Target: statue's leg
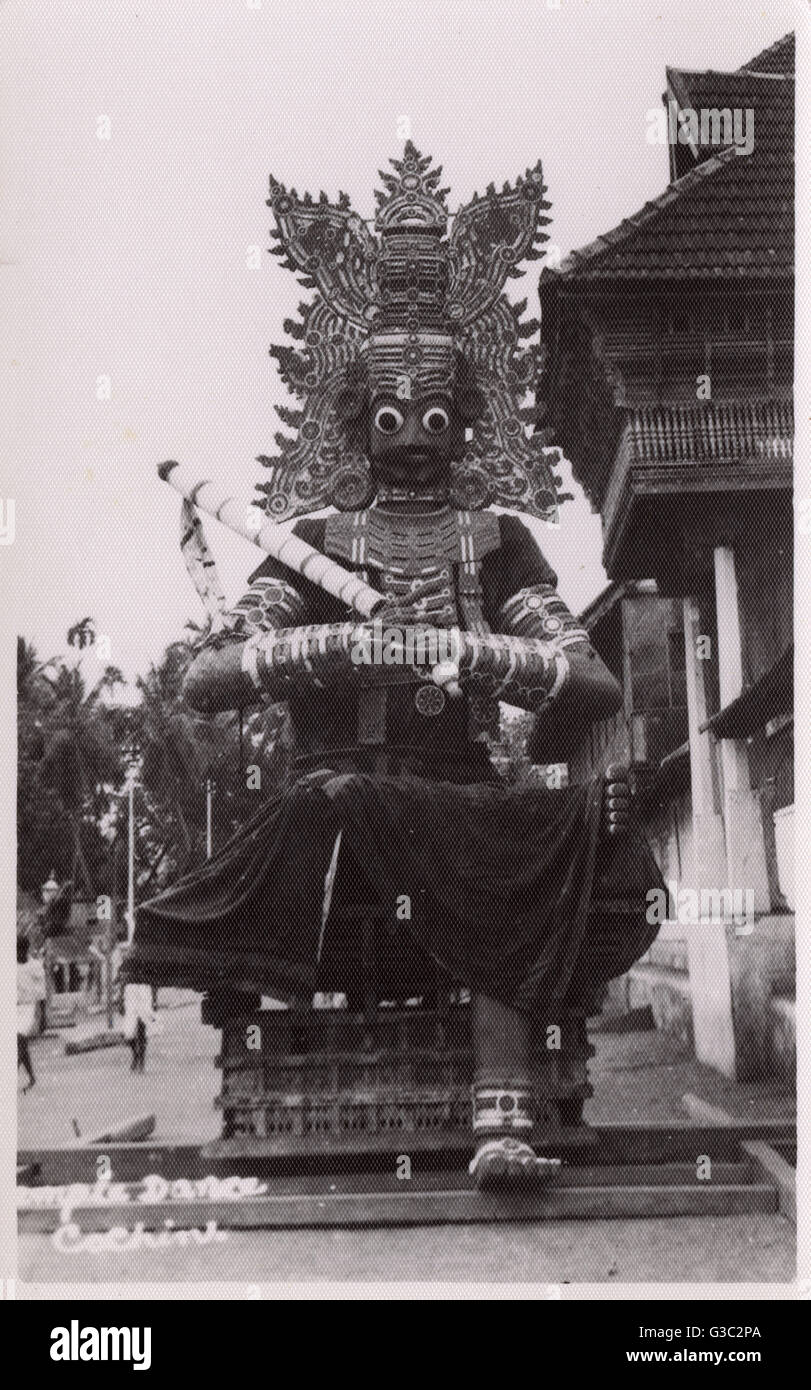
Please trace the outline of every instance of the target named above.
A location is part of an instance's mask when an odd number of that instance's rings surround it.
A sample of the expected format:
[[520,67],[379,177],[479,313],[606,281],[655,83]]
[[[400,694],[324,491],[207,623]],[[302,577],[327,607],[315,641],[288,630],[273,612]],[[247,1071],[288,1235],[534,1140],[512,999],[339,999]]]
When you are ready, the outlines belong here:
[[[490,1183],[546,1176],[559,1165],[559,1160],[538,1158],[528,1141],[537,1115],[547,1117],[554,1127],[582,1124],[583,1100],[592,1093],[588,1078],[588,1060],[593,1051],[586,1030],[586,1016],[599,1008],[603,992],[601,984],[594,990],[584,989],[580,980],[579,1005],[561,1010],[557,1042],[543,1046],[542,1029],[532,1046],[530,1021],[497,1001],[480,995],[472,1000],[474,1057],[473,1116],[476,1152],[470,1169],[480,1187]],[[628,768],[614,763],[604,773],[602,833],[610,837],[626,834],[630,823],[631,803]]]
[[554,1173],[560,1160],[537,1157],[528,1141],[534,1124],[534,1098],[528,1021],[513,1010],[487,996],[475,995],[471,1003],[474,1045],[473,1122],[476,1152],[469,1168],[479,1187],[495,1184],[535,1181]]
[[592,1093],[588,1070],[589,1059],[594,1055],[594,1049],[589,1040],[587,1029],[587,1017],[599,1012],[605,989],[599,988],[591,993],[589,1004],[564,1010],[561,1019],[561,1050],[554,1053],[556,1108],[559,1123],[565,1127],[575,1127],[583,1124],[583,1103]]

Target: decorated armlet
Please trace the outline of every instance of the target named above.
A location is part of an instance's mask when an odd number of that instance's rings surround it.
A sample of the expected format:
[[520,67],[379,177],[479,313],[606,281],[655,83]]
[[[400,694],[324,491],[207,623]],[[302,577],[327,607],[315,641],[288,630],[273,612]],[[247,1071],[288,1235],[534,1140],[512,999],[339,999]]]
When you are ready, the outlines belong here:
[[462,678],[475,687],[475,693],[538,710],[554,701],[560,693],[569,671],[569,665],[565,655],[556,644],[538,638],[496,634],[480,635],[464,633],[465,652],[460,667]]
[[586,649],[590,644],[588,634],[580,625],[552,586],[548,584],[535,584],[521,589],[503,604],[500,614],[505,630],[515,636],[540,639],[552,643],[561,650],[572,648]]
[[272,578],[258,578],[230,610],[222,615],[222,625],[205,637],[198,645],[202,648],[218,650],[244,638],[278,629],[291,627],[304,616],[306,609],[304,600],[295,588],[283,580]]
[[304,617],[306,609],[305,601],[293,586],[280,578],[256,578],[249,590],[232,608],[229,615],[231,633],[243,637],[249,637],[257,633],[292,627]]
[[241,668],[256,689],[270,699],[284,698],[293,688],[305,686],[323,687],[341,685],[360,687],[427,683],[445,684],[449,667],[457,667],[462,682],[476,687],[476,692],[496,698],[527,700],[533,708],[555,699],[569,671],[565,655],[550,643],[538,640],[490,634],[480,636],[457,629],[402,628],[399,642],[392,643],[387,630],[372,622],[311,625],[253,634],[243,646]]

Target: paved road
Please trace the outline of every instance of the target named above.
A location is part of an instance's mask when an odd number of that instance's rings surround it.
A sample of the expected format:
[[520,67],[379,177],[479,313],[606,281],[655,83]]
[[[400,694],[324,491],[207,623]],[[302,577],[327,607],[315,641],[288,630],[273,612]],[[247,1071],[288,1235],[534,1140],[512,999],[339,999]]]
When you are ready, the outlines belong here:
[[64,1030],[61,1036],[48,1036],[33,1043],[32,1053],[37,1082],[33,1090],[20,1097],[18,1107],[18,1147],[57,1146],[74,1143],[72,1120],[76,1119],[81,1133],[92,1133],[134,1114],[153,1111],[157,1117],[155,1137],[165,1141],[205,1142],[220,1135],[221,1118],[213,1105],[221,1080],[214,1061],[219,1048],[219,1033],[199,1022],[199,998],[195,1000],[180,1007],[161,1007],[158,1014],[161,1031],[148,1039],[145,1073],[133,1074],[130,1069],[130,1053],[126,1044],[67,1057],[64,1052],[64,1043],[88,1031],[99,1031],[105,1026],[101,1018],[85,1028]]
[[[440,1283],[732,1283],[791,1282],[795,1276],[793,1228],[780,1216],[720,1218],[678,1218],[638,1221],[555,1222],[542,1225],[452,1226],[412,1229],[337,1231],[225,1232],[225,1242],[195,1250],[150,1251],[127,1255],[57,1255],[48,1236],[21,1237],[18,1276],[24,1283],[175,1282],[307,1283],[313,1281],[430,1281]],[[230,1290],[230,1296],[245,1297],[245,1291]]]

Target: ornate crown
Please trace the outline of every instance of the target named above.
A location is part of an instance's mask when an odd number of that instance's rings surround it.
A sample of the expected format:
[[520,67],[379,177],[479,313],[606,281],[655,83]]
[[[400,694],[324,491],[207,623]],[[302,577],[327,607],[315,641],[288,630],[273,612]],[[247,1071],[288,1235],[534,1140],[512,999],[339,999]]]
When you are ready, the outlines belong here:
[[297,320],[285,320],[284,329],[300,346],[272,345],[282,379],[301,404],[299,410],[277,407],[279,417],[295,434],[276,433],[277,457],[259,456],[271,479],[258,485],[270,515],[281,520],[332,504],[346,509],[356,505],[353,482],[369,464],[350,450],[339,406],[342,396],[367,383],[370,390],[420,395],[452,389],[462,358],[485,401],[463,458],[453,464],[453,491],[461,506],[476,508],[496,503],[551,520],[557,517],[559,480],[550,467],[560,459],[541,433],[526,434],[532,411],[521,403],[534,389],[539,367],[539,346],[526,342],[538,332],[538,320],[522,321],[526,302],[513,306],[503,292],[506,279],[520,276],[519,263],[538,258],[548,208],[540,163],[498,194],[493,185],[450,216],[439,168],[407,141],[402,159],[390,161],[394,172],[380,172],[384,188],[376,192],[375,235],[341,192],[337,204],[287,190],[271,176],[269,204],[277,222],[273,250],[315,295],[311,303],[299,305]]

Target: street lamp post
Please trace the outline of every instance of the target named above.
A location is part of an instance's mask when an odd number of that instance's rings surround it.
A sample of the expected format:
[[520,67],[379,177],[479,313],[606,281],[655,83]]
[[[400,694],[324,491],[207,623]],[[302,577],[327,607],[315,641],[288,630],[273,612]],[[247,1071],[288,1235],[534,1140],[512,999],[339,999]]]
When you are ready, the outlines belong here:
[[[45,933],[43,943],[43,965],[45,980],[45,1016],[42,1024],[47,1027],[52,1001],[51,950],[50,937]],[[43,929],[47,928],[48,908],[57,896],[59,892],[59,884],[52,869],[48,879],[41,887],[41,900],[45,910],[43,916]]]
[[128,944],[132,942],[135,922],[135,830],[134,807],[135,777],[135,767],[131,766],[128,773],[128,883],[126,920]]
[[[135,922],[135,852],[136,846],[135,793],[138,764],[138,744],[132,737],[124,751],[124,759],[126,767],[126,778],[123,791],[117,795],[127,797],[127,904],[125,913],[126,937],[128,946],[133,941]],[[116,911],[109,918],[105,952],[106,957],[105,966],[108,1028],[113,1029],[113,957],[116,940]]]

